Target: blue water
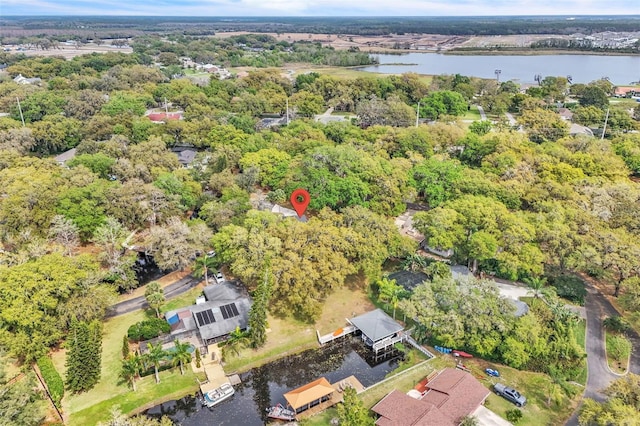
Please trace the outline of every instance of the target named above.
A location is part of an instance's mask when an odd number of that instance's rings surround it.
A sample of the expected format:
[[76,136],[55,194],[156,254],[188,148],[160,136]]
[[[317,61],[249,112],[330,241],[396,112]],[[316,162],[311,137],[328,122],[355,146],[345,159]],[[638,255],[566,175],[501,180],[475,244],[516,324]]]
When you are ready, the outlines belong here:
[[[411,53],[400,55],[391,55],[387,54],[373,55],[378,58],[380,65],[358,68],[368,72],[399,74],[409,72],[432,75],[451,74],[458,74],[483,78],[496,78],[496,70],[500,70],[499,81],[515,80],[521,83],[534,83],[535,75],[548,76],[571,76],[573,83],[586,83],[606,77],[615,85],[627,85],[632,82],[640,81],[640,56],[564,55],[531,55],[527,56],[509,55],[448,55],[432,53]],[[401,63],[413,65],[384,65]]]
[[266,420],[266,409],[278,403],[287,404],[282,394],[324,376],[331,384],[354,374],[365,387],[378,382],[398,366],[398,358],[394,356],[377,364],[371,359],[369,350],[362,345],[357,337],[332,346],[306,351],[300,354],[283,358],[241,375],[242,384],[234,387],[236,391],[231,398],[211,408],[204,407],[198,397],[192,396],[176,401],[171,401],[148,410],[145,414],[156,417],[167,415],[174,421],[185,426],[216,425],[243,426],[264,425]]

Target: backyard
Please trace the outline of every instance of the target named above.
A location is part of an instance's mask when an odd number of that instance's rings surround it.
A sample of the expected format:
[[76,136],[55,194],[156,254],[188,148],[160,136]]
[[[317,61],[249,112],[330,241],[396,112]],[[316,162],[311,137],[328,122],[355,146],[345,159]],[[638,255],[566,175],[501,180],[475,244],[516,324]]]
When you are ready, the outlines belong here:
[[[133,392],[130,386],[120,378],[122,354],[122,339],[131,325],[152,315],[152,312],[137,311],[106,320],[104,326],[101,379],[91,391],[78,394],[65,394],[62,404],[64,413],[68,424],[89,425],[108,418],[110,408],[118,404],[123,413],[128,413],[137,408],[155,405],[161,401],[175,399],[196,392],[198,388],[196,376],[190,368],[185,369],[185,374],[181,375],[178,367],[160,372],[161,384],[156,384],[152,374],[136,381],[137,391]],[[165,311],[177,307],[191,304],[201,292],[201,288],[196,287],[165,304],[161,310]],[[53,363],[60,374],[64,377],[65,367],[65,350],[59,350],[52,354]]]

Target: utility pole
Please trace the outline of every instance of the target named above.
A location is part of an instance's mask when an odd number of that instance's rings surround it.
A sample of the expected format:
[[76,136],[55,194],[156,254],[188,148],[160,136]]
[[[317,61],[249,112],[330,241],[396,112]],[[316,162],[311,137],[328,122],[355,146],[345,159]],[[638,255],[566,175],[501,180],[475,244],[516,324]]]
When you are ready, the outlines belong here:
[[605,135],[608,119],[609,113],[609,108],[607,108],[605,120],[603,130],[601,137],[601,140],[603,140]]
[[21,107],[19,99],[19,97],[16,97],[17,103],[19,110],[20,115],[23,128],[24,126],[25,128],[25,123],[22,110]]
[[419,115],[420,107],[420,103],[419,101],[417,105],[416,118],[415,127],[418,127],[419,123]]
[[499,83],[499,77],[501,73],[501,70],[499,69],[497,69],[493,72],[495,73],[497,82]]

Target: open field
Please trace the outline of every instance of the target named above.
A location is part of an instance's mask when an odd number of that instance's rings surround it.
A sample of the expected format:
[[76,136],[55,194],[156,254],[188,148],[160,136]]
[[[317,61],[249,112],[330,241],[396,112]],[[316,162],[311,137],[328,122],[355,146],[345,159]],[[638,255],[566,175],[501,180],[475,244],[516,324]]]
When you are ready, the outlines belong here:
[[91,43],[77,47],[64,45],[60,45],[56,48],[46,50],[38,49],[29,49],[18,51],[12,49],[9,53],[23,54],[29,56],[60,56],[66,59],[71,59],[77,56],[93,53],[100,53],[117,52],[129,54],[133,52],[132,48],[128,47],[113,47],[109,45],[98,45]]

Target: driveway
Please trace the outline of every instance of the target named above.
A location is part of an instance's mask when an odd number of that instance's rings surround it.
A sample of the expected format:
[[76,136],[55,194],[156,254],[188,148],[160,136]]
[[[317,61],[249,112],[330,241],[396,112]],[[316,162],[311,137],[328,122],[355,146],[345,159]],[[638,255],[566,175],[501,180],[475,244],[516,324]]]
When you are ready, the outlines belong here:
[[[602,402],[607,398],[602,392],[610,383],[620,377],[612,373],[607,365],[604,342],[604,332],[601,321],[606,317],[619,314],[606,297],[590,284],[586,282],[587,294],[585,305],[587,321],[586,340],[588,379],[584,394],[584,398],[590,398]],[[629,370],[633,373],[640,374],[640,338],[636,332],[632,330],[627,334],[632,344],[632,351]],[[578,426],[577,416],[579,408],[568,421],[565,425],[572,426]]]
[[512,426],[512,424],[484,406],[480,405],[471,415],[477,419],[479,426]]
[[[144,296],[140,296],[135,298],[115,304],[109,308],[106,314],[106,318],[109,318],[121,315],[141,309],[145,309],[149,307]],[[164,292],[165,299],[168,300],[196,286],[201,280],[200,278],[195,278],[189,275],[165,287]]]
[[487,117],[485,112],[482,106],[478,105],[477,104],[477,108],[479,113],[481,117],[481,120],[487,120]]

